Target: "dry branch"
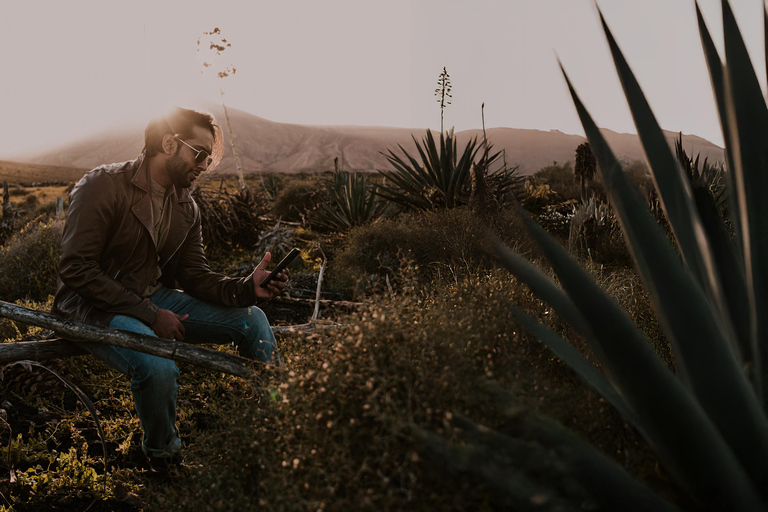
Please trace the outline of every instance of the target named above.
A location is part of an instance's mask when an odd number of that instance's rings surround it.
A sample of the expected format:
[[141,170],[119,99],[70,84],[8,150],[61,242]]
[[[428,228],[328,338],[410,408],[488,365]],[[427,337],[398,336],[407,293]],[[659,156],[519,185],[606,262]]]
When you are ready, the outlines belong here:
[[322,330],[331,329],[339,329],[344,327],[344,324],[330,323],[325,323],[309,322],[309,323],[285,326],[273,326],[272,329],[273,333],[278,334],[283,334],[304,331]]
[[327,259],[323,251],[318,247],[323,257],[323,262],[320,268],[317,285],[314,311],[312,316],[311,323],[317,322],[318,318],[320,305],[321,289],[324,271],[326,267],[327,263]]
[[[203,367],[212,370],[243,377],[253,376],[254,372],[251,361],[241,357],[180,342],[108,328],[94,326],[0,301],[0,317],[4,317],[30,325],[34,325],[49,329],[70,340],[94,342],[111,345]],[[45,358],[52,358],[44,355],[52,352],[54,346],[49,344],[62,342],[28,342],[23,344],[17,343],[0,344],[0,362],[10,362],[18,359],[19,351],[37,351]],[[73,355],[71,345],[64,342],[61,355]],[[27,359],[37,359],[37,357],[21,357]]]
[[366,304],[362,302],[357,302],[337,300],[323,299],[319,300],[306,298],[292,297],[285,297],[280,296],[270,299],[270,303],[274,303],[292,305],[313,306],[317,303],[324,307],[344,307],[355,308],[364,306]]
[[58,339],[38,341],[26,341],[0,344],[0,366],[17,361],[24,360],[41,361],[66,357],[84,355],[89,354],[86,350],[74,343],[66,340]]

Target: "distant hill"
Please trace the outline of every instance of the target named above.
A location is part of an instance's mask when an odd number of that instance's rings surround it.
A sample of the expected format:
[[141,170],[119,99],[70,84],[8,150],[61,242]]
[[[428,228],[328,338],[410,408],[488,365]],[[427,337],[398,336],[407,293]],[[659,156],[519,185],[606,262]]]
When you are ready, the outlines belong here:
[[[381,152],[391,149],[399,153],[398,145],[415,154],[412,135],[421,140],[426,130],[379,127],[299,125],[273,122],[233,108],[228,108],[244,173],[263,171],[284,173],[315,172],[333,169],[336,157],[346,170],[370,171],[391,168]],[[522,174],[530,174],[555,161],[562,163],[574,160],[575,148],[586,140],[582,136],[565,134],[557,130],[547,131],[505,128],[491,128],[486,131],[495,151],[505,150],[507,164],[518,165]],[[94,135],[75,143],[31,156],[20,156],[19,160],[31,163],[91,169],[105,163],[119,162],[135,158],[143,144],[143,126],[128,126],[123,129]],[[643,160],[644,156],[637,136],[602,130],[617,157],[627,160]],[[683,135],[684,146],[690,155],[700,154],[712,161],[723,160],[723,149],[697,136]],[[222,172],[234,172],[235,168],[224,121],[223,109],[218,105],[209,104],[204,106],[215,115],[225,131],[225,156],[218,169]],[[471,137],[482,137],[481,129],[457,132],[458,141],[463,144]],[[665,132],[671,145],[676,133]]]
[[0,160],[0,185],[4,180],[10,184],[14,184],[38,182],[43,182],[47,183],[58,182],[66,183],[79,180],[88,169],[61,166],[25,163],[4,161]]

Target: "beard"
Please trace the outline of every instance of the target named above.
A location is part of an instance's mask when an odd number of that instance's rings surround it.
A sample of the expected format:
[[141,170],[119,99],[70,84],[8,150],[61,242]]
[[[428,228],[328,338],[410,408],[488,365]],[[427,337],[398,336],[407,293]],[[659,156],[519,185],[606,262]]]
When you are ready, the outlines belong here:
[[172,184],[180,188],[187,188],[191,187],[194,177],[190,180],[190,173],[193,173],[193,169],[189,168],[181,157],[179,147],[177,150],[165,163],[166,172]]

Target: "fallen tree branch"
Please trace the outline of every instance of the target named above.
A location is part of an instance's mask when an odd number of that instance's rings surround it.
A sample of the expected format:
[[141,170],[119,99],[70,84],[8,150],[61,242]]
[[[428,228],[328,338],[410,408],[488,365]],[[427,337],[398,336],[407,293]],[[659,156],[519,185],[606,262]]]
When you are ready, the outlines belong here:
[[85,355],[89,353],[85,349],[70,341],[59,339],[52,339],[43,341],[26,341],[6,343],[0,344],[0,365],[6,364],[22,360],[26,360],[41,361],[66,357]]
[[309,322],[309,323],[285,326],[273,326],[272,329],[273,333],[278,334],[294,333],[294,332],[318,330],[333,329],[340,329],[346,326],[343,324],[338,324],[334,323],[330,324],[319,324],[316,322]]
[[[52,330],[69,340],[95,342],[133,350],[242,377],[251,377],[254,373],[253,362],[241,357],[185,343],[103,327],[98,327],[0,301],[0,316],[31,325],[35,325]],[[53,350],[46,344],[55,342],[26,342],[33,345],[28,345],[16,348],[20,343],[0,344],[0,363],[15,361],[20,350],[38,351],[44,357]],[[72,347],[57,349],[72,355]],[[20,359],[38,359],[25,356]],[[12,359],[8,359],[5,354],[11,355]]]
[[361,307],[366,304],[362,302],[343,301],[327,299],[323,299],[319,300],[306,298],[277,296],[269,300],[270,304],[302,305],[303,306],[313,306],[318,303],[324,307],[348,307],[350,308]]
[[320,268],[317,285],[314,311],[310,323],[314,324],[318,319],[320,305],[321,289],[324,271],[327,263],[327,259],[324,253],[318,243],[318,249],[321,253],[323,257],[323,262]]

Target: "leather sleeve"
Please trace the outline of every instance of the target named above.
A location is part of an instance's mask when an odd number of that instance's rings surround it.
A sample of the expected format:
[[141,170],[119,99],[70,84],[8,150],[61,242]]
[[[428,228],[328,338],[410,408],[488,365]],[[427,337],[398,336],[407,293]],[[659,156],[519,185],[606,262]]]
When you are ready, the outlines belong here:
[[194,213],[194,221],[187,238],[182,245],[176,279],[185,292],[196,298],[227,307],[247,307],[255,304],[257,299],[253,282],[251,277],[233,278],[212,271],[205,255],[203,245],[200,211],[195,206]]
[[59,266],[59,274],[63,283],[95,307],[107,312],[135,317],[149,324],[153,323],[159,308],[150,301],[129,290],[113,277],[107,274],[100,264],[104,249],[119,205],[113,178],[106,173],[92,173],[86,175],[73,190],[62,239]]

